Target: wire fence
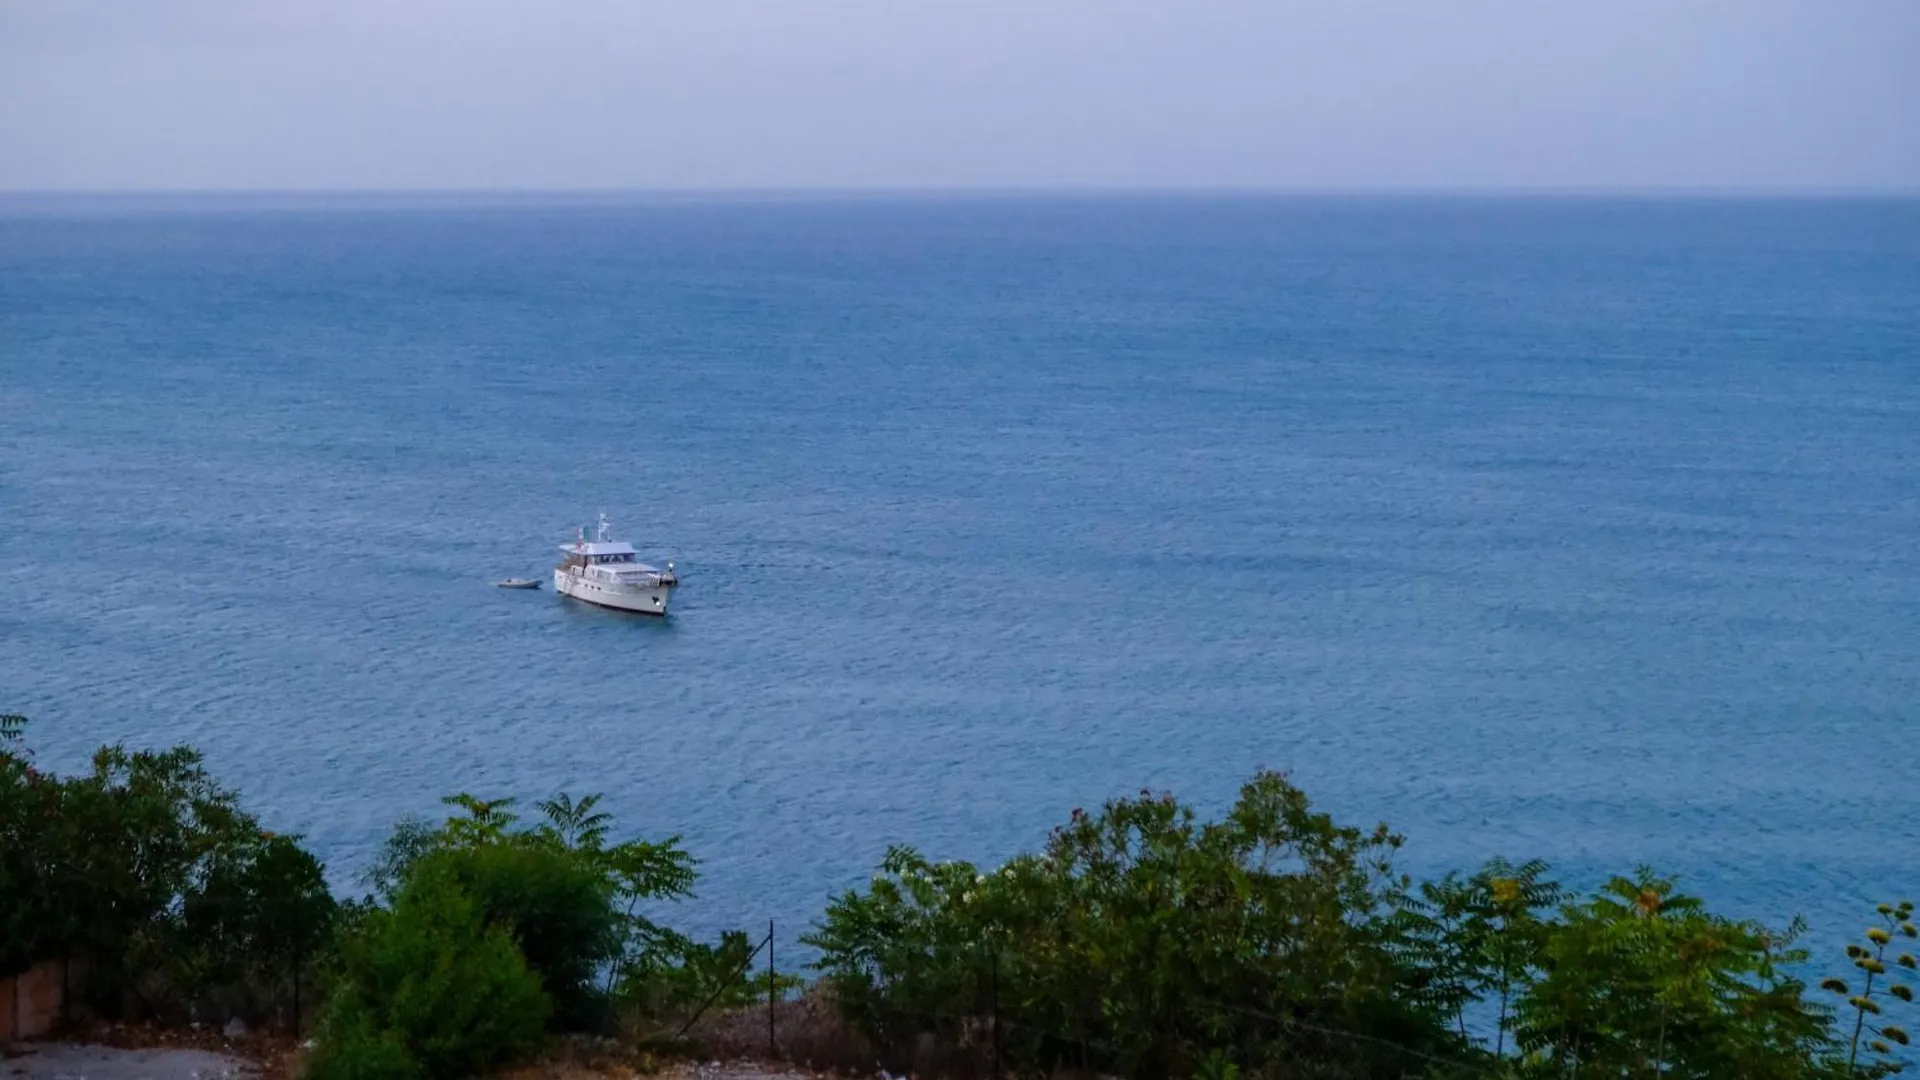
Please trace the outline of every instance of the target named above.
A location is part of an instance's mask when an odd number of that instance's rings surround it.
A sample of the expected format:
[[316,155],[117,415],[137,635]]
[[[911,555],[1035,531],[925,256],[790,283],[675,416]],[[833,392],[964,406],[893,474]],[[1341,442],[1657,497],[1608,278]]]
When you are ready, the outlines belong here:
[[[657,1033],[652,1041],[688,1047],[714,1043],[731,1052],[769,1058],[957,1077],[998,1077],[1040,1065],[1128,1075],[1141,1063],[1141,1039],[1123,1046],[1101,1036],[1098,1009],[1069,1025],[1049,1025],[1004,996],[1001,950],[982,943],[973,952],[974,961],[947,993],[922,994],[909,1005],[881,994],[850,1009],[799,979],[806,966],[796,962],[782,979],[779,928],[771,919],[762,934],[725,970],[684,981],[678,1000],[648,1003],[657,1011],[637,1027]],[[64,1025],[101,1010],[169,1023],[200,1023],[219,1028],[238,1020],[248,1028],[305,1037],[312,1029],[315,1006],[333,976],[329,950],[310,943],[296,921],[277,924],[293,932],[280,936],[240,917],[244,904],[197,901],[197,920],[182,910],[168,911],[119,956],[104,954],[101,941],[54,961],[59,981],[57,1020]],[[1302,1042],[1340,1042],[1406,1061],[1410,1077],[1436,1066],[1460,1075],[1492,1075],[1492,1071],[1359,1032],[1347,1031],[1230,1002],[1185,1002],[1264,1027],[1275,1049]],[[603,971],[605,989],[618,993],[622,971]],[[762,1000],[747,1004],[742,994],[763,987]],[[925,981],[925,972],[907,972],[908,981]],[[16,1006],[31,995],[13,994]],[[1200,1033],[1181,1032],[1199,1044]]]
[[[690,1036],[720,1049],[817,1067],[836,1067],[977,1080],[1063,1069],[1087,1074],[1134,1075],[1152,1057],[1157,1072],[1206,1039],[1202,1033],[1166,1034],[1188,1046],[1119,1045],[1088,1032],[1100,1019],[1071,1028],[1050,1026],[1021,1015],[1020,1003],[1004,1000],[999,950],[983,945],[976,951],[980,966],[946,1007],[909,1007],[886,1001],[861,1003],[853,1015],[816,984],[790,1000],[783,996],[774,977],[775,926],[771,923],[753,953],[676,1028],[671,1041],[685,1043]],[[1344,1057],[1365,1059],[1371,1076],[1429,1077],[1495,1077],[1511,1075],[1503,1063],[1448,1056],[1374,1035],[1213,999],[1188,999],[1188,1008],[1232,1015],[1265,1030],[1268,1049],[1277,1059],[1345,1046]],[[733,1008],[715,1024],[711,1005],[731,988],[744,985],[764,952],[768,991],[764,1004]],[[765,1015],[764,1045],[751,1031],[761,1010]]]
[[776,1048],[776,1013],[779,1002],[779,987],[773,955],[775,924],[770,919],[766,936],[758,942],[732,975],[715,987],[678,1029],[674,1036],[676,1040],[685,1038],[687,1034],[728,990],[744,985],[746,974],[763,951],[767,955],[768,997],[767,1005],[768,1047],[771,1054]]
[[33,1038],[99,1017],[125,1018],[171,1025],[228,1028],[236,1035],[256,1026],[298,1036],[308,1032],[319,989],[317,975],[296,958],[284,972],[250,971],[188,975],[162,968],[100,961],[97,953],[79,951],[35,963],[0,980],[0,1037]]
[[[1161,1036],[1175,1047],[1136,1037],[1126,1046],[1106,1037],[1098,1003],[1042,1009],[1064,1024],[1034,1015],[1034,1003],[1009,999],[1001,950],[983,942],[944,991],[925,971],[896,972],[922,988],[913,994],[839,1003],[821,984],[807,985],[797,933],[783,950],[778,925],[769,920],[763,933],[721,971],[684,972],[668,999],[620,998],[628,984],[616,965],[596,979],[623,1010],[628,1032],[645,1034],[647,1042],[691,1049],[713,1046],[730,1053],[813,1064],[956,1077],[998,1077],[1043,1066],[1129,1076],[1151,1055],[1157,1060],[1209,1041],[1183,1018],[1165,1017]],[[308,944],[303,933],[284,937],[250,931],[244,919],[202,918],[203,934],[194,937],[184,912],[174,911],[160,920],[162,927],[119,957],[103,955],[98,946],[56,962],[61,982],[58,1017],[63,1024],[103,1010],[169,1023],[198,1022],[218,1028],[240,1019],[247,1027],[304,1038],[312,1030],[316,1006],[335,973],[329,949]],[[1457,1060],[1382,1038],[1232,1002],[1187,1000],[1180,1003],[1186,1017],[1202,1011],[1243,1022],[1221,1042],[1262,1043],[1277,1053],[1341,1044],[1374,1061],[1404,1061],[1403,1076],[1427,1075],[1435,1067],[1460,1076],[1496,1075],[1481,1063]],[[792,958],[784,976],[778,963],[783,954]]]

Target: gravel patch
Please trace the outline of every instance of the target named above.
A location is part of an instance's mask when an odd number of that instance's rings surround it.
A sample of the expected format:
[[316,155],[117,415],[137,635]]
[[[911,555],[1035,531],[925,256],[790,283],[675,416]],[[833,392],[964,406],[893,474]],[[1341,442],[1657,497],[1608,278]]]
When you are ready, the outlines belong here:
[[661,1080],[820,1080],[825,1074],[779,1065],[748,1061],[732,1062],[680,1063],[662,1071]]
[[196,1049],[125,1049],[96,1045],[40,1043],[12,1047],[0,1061],[0,1080],[240,1080],[256,1075],[256,1067],[238,1058]]

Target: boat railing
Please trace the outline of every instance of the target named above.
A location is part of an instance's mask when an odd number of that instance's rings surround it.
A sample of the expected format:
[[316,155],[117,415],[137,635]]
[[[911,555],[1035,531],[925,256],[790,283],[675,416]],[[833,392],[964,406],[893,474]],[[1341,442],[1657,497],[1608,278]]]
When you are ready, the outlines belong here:
[[[569,555],[555,568],[566,573],[622,585],[629,585],[644,588],[675,587],[679,584],[677,574],[671,569],[660,570],[651,568],[641,571],[629,564],[613,563],[593,563],[574,555]],[[596,569],[604,572],[595,574]]]

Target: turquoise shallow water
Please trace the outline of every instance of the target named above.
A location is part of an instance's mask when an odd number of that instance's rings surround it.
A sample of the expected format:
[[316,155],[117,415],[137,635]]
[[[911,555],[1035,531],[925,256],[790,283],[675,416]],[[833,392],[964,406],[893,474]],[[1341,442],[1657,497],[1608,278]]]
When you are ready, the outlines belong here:
[[[13,201],[0,206],[0,709],[30,713],[46,761],[72,767],[99,741],[195,742],[277,827],[304,830],[344,880],[394,819],[457,789],[525,796],[596,790],[641,830],[681,833],[706,863],[701,925],[806,919],[897,841],[987,860],[1034,844],[1071,808],[1150,784],[1218,808],[1256,765],[1282,766],[1339,815],[1397,825],[1416,873],[1504,855],[1547,857],[1578,882],[1648,861],[1744,914],[1808,913],[1825,944],[1892,890],[1920,891],[1920,334],[1920,203],[1011,198],[446,203]],[[676,560],[686,581],[669,622],[638,621],[487,583],[546,571],[556,544],[604,507],[648,555]]]

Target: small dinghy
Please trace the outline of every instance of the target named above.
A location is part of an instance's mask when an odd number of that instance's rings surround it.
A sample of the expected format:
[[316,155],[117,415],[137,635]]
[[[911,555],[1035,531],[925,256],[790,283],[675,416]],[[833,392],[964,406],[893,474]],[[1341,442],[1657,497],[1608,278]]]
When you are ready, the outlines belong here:
[[497,587],[508,589],[539,589],[542,583],[536,579],[507,578],[495,583]]

